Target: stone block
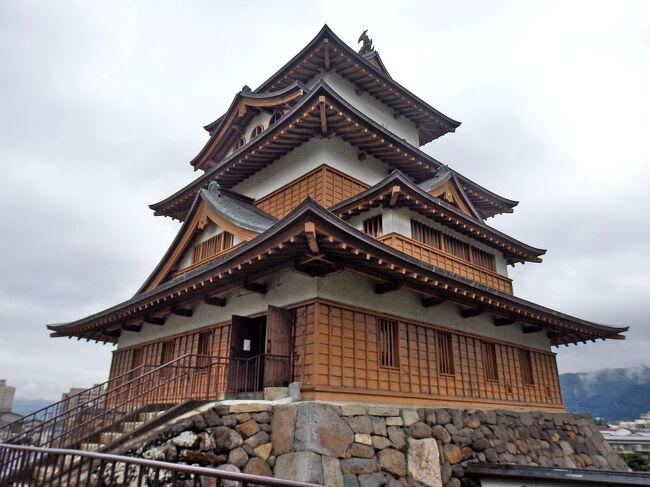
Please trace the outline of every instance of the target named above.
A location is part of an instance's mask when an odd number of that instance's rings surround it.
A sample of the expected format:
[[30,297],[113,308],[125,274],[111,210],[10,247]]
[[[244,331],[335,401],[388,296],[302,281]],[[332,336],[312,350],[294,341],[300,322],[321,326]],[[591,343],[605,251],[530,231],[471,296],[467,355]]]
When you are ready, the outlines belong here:
[[359,475],[359,481],[360,487],[383,487],[386,483],[386,476],[383,474],[378,472],[371,474],[363,474]]
[[367,408],[364,406],[356,404],[345,404],[341,406],[341,416],[362,416],[367,414]]
[[374,435],[372,437],[371,435],[372,445],[375,449],[379,450],[387,448],[391,445],[391,442],[387,437]]
[[263,412],[257,413],[252,414],[252,419],[256,421],[259,424],[266,424],[271,422],[272,418],[272,413],[267,411]]
[[248,413],[268,411],[272,411],[272,405],[264,403],[237,403],[229,406],[230,410],[229,413],[242,413],[246,412]]
[[333,457],[323,456],[322,461],[323,483],[329,487],[344,487],[344,480],[339,459]]
[[234,465],[240,469],[244,467],[248,461],[250,456],[245,452],[243,448],[239,447],[230,451],[228,455],[227,463]]
[[272,445],[270,442],[258,446],[254,448],[253,452],[255,456],[260,458],[265,461],[267,461],[270,456],[272,449]]
[[240,424],[248,421],[251,419],[251,415],[248,413],[240,413],[235,416],[238,424],[239,423]]
[[369,434],[373,432],[373,428],[371,420],[369,416],[353,416],[348,419],[348,423],[354,433],[362,433]]
[[321,458],[319,455],[311,451],[301,451],[281,455],[276,458],[274,469],[274,476],[278,478],[319,484],[323,484],[324,479],[323,474],[323,468]]
[[370,406],[368,409],[368,414],[372,416],[399,416],[400,412],[399,408],[395,407],[377,405],[375,406]]
[[220,452],[227,452],[235,448],[242,446],[243,440],[240,434],[230,428],[222,426],[209,429],[212,435],[215,443],[215,451]]
[[373,431],[371,432],[376,435],[387,436],[386,423],[386,418],[373,416],[371,418],[370,416]]
[[418,421],[413,423],[407,427],[407,431],[410,436],[416,439],[430,438],[432,434],[432,428],[427,424],[423,422]]
[[371,458],[375,457],[375,451],[373,447],[365,444],[357,443],[353,443],[348,449],[346,457]]
[[372,444],[371,435],[362,433],[358,433],[354,435],[354,442],[366,445],[370,445]]
[[249,460],[245,466],[242,470],[242,473],[261,476],[272,477],[273,473],[270,468],[266,461],[258,457],[254,457],[249,459]]
[[288,385],[288,394],[292,401],[296,402],[301,400],[301,383],[299,382],[293,382]]
[[378,466],[377,462],[375,458],[368,459],[356,458],[341,460],[341,469],[344,474],[354,474],[352,475],[370,474],[375,472],[378,470]]
[[191,431],[185,431],[176,436],[171,440],[174,445],[181,448],[192,449],[198,447],[200,440],[199,436],[195,433]]
[[406,475],[406,461],[403,453],[394,449],[385,449],[380,451],[377,455],[380,469],[396,476],[401,477]]
[[436,440],[432,438],[427,439],[409,439],[408,446],[408,453],[407,466],[409,477],[427,487],[442,487],[440,456]]
[[206,422],[209,427],[219,426],[223,424],[223,422],[221,418],[214,409],[209,409],[202,413],[204,418]]
[[261,431],[259,426],[254,420],[250,419],[236,426],[236,430],[246,438],[250,437]]
[[270,441],[271,439],[269,433],[263,431],[259,431],[259,432],[252,436],[248,438],[244,441],[244,445],[248,446],[252,448],[255,448],[261,445]]
[[216,445],[215,444],[213,436],[207,432],[201,432],[199,435],[199,450],[204,451],[214,450]]
[[437,409],[436,411],[435,409],[436,420],[437,424],[443,425],[443,426],[451,422],[451,416],[447,410],[445,409]]
[[402,428],[394,426],[388,426],[387,431],[388,437],[392,444],[394,448],[401,450],[406,446],[406,436]]
[[399,417],[386,417],[385,421],[387,426],[402,426],[404,423],[402,418],[398,416]]
[[263,392],[264,396],[264,400],[272,401],[276,401],[282,399],[288,398],[289,394],[288,387],[265,387]]
[[339,457],[344,457],[349,446],[354,440],[354,435],[349,425],[340,416],[336,409],[327,404],[309,402],[297,405],[294,449],[298,451],[306,450],[325,455]]
[[419,421],[419,416],[417,410],[413,409],[401,409],[401,417],[404,425],[409,426]]
[[352,474],[345,474],[344,476],[343,474],[344,487],[359,487],[359,484],[357,476]]
[[[237,467],[230,464],[225,464],[217,467],[217,469],[222,471],[239,473],[242,471]],[[221,481],[222,487],[241,487],[242,483],[238,481],[225,479]]]
[[[443,449],[446,460],[451,464],[456,464],[461,462],[462,458],[462,454],[461,449],[457,446],[453,444],[445,445]],[[415,441],[425,441],[423,440],[412,440]]]
[[273,455],[281,455],[293,451],[295,427],[297,408],[293,405],[284,405],[275,407],[271,425],[271,441],[273,445]]

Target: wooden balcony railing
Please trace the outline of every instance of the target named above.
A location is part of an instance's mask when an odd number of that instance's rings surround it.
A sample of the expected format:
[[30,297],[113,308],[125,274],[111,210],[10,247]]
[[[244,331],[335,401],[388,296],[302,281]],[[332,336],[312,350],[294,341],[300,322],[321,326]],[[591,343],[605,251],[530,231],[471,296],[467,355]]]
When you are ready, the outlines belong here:
[[486,269],[480,267],[439,250],[396,233],[390,233],[377,238],[382,242],[402,252],[429,264],[454,273],[465,278],[506,293],[512,294],[512,280],[506,277]]
[[170,274],[170,279],[173,279],[177,277],[192,271],[206,264],[211,261],[216,259],[234,250],[246,242],[240,242],[236,244],[199,261],[195,262],[188,266],[178,270]]

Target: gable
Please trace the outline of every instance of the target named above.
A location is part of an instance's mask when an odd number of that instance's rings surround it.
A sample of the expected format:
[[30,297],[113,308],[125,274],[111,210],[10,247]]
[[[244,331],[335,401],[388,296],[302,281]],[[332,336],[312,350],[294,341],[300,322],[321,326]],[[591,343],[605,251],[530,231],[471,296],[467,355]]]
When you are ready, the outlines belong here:
[[182,227],[176,239],[159,265],[158,271],[153,275],[145,289],[149,290],[174,277],[177,272],[181,271],[186,272],[202,265],[258,235],[256,232],[239,227],[217,213],[202,200],[192,219]]
[[473,209],[472,204],[466,196],[464,192],[453,180],[450,180],[429,191],[429,194],[442,200],[454,206],[467,215],[473,217],[480,217]]

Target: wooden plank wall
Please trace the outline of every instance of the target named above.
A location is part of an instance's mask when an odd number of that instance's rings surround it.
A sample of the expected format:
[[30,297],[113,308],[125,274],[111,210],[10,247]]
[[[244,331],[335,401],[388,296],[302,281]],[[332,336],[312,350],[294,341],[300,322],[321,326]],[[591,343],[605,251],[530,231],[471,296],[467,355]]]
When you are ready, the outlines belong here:
[[255,203],[257,207],[281,219],[309,196],[324,207],[329,207],[351,197],[368,188],[368,185],[326,165],[322,165],[279,189],[261,198]]
[[562,407],[562,402],[554,354],[531,349],[534,384],[525,385],[521,372],[519,350],[524,348],[495,340],[498,380],[486,380],[482,342],[486,339],[451,331],[454,374],[439,374],[439,334],[450,331],[426,324],[408,322],[395,317],[399,327],[399,367],[380,367],[377,328],[377,320],[384,317],[366,310],[356,309],[319,301],[315,328],[317,345],[315,387],[324,386],[363,391],[384,391],[406,395],[428,395],[452,399],[519,403]]

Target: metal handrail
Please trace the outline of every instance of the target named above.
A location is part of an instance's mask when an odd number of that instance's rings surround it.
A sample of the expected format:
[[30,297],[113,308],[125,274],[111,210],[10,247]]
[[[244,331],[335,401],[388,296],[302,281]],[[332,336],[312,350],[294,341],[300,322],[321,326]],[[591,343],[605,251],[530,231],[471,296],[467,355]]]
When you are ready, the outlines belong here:
[[114,382],[146,366],[143,364],[120,375],[112,378],[100,384],[97,384],[90,388],[86,389],[59,401],[44,407],[28,415],[7,424],[0,426],[0,433],[5,430],[11,431],[17,424],[22,424],[37,420],[37,417],[46,411],[51,409],[58,408],[65,403],[71,403],[75,399],[82,395],[87,394],[94,390],[100,390],[106,386],[111,382]]
[[[117,455],[66,449],[46,448],[20,445],[0,444],[0,450],[7,450],[18,453],[10,462],[7,470],[1,472],[4,477],[0,479],[0,486],[9,485],[29,485],[35,487],[43,485],[52,485],[53,478],[63,473],[54,471],[46,471],[45,478],[37,476],[42,465],[38,460],[37,455],[55,457],[54,467],[58,465],[65,471],[66,486],[93,485],[93,474],[98,475],[100,479],[108,472],[112,481],[110,485],[121,486],[134,485],[128,475],[122,475],[122,483],[116,473],[116,464],[124,464],[124,473],[136,473],[138,482],[136,486],[147,485],[142,482],[145,478],[150,479],[153,471],[153,479],[160,479],[160,471],[172,472],[172,478],[164,482],[178,480],[179,473],[189,475],[193,486],[201,486],[200,476],[217,479],[217,487],[224,480],[239,481],[245,487],[251,484],[273,487],[324,487],[316,484],[302,482],[195,466],[158,461]],[[95,467],[99,471],[93,471],[94,460],[98,461]],[[130,466],[137,466],[137,471],[130,470]],[[76,456],[80,461],[74,462]],[[29,463],[23,462],[30,459]]]
[[[41,433],[38,438],[41,442],[43,431],[51,427],[53,432],[55,425],[63,423],[66,418],[71,418],[89,409],[92,405],[109,404],[111,398],[119,398],[119,394],[127,394],[141,384],[145,384],[157,374],[161,372],[166,372],[175,368],[191,370],[198,367],[176,367],[175,364],[182,363],[193,357],[202,358],[219,359],[219,357],[186,354],[165,364],[158,366],[147,372],[113,387],[110,385],[120,381],[116,380],[150,366],[144,364],[104,383],[108,385],[105,392],[82,403],[65,410],[61,413],[37,424],[29,429],[21,432],[13,437],[4,441],[8,443],[14,443],[19,440],[30,437],[35,433]],[[53,446],[46,444],[65,436],[72,431],[77,430],[100,417],[105,417],[110,411],[119,411],[119,406],[126,406],[129,402],[134,403],[134,399],[138,399],[175,381],[179,376],[174,374],[167,378],[162,373],[160,377],[166,380],[125,402],[117,403],[110,409],[101,411],[102,414],[80,424],[74,424],[70,430],[64,430],[57,435],[50,438],[44,443],[40,443],[34,446]],[[163,394],[159,398],[161,403],[165,402],[165,398]],[[228,359],[222,359],[225,365]],[[214,363],[202,367],[211,367]],[[97,388],[95,387],[85,391],[87,392]]]

